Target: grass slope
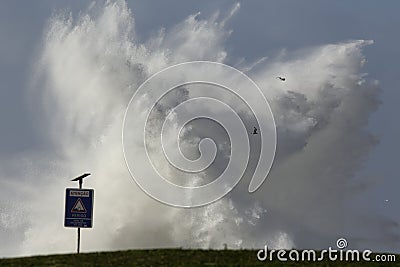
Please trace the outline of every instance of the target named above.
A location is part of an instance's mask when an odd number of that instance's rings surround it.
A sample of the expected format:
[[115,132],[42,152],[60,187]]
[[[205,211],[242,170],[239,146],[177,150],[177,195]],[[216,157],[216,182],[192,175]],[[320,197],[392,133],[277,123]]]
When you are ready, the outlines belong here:
[[87,266],[177,266],[187,267],[196,266],[279,266],[283,265],[288,266],[376,266],[400,266],[400,256],[396,255],[396,262],[376,263],[378,262],[331,262],[326,259],[321,262],[280,262],[276,260],[261,262],[257,260],[256,250],[195,250],[173,249],[157,249],[153,250],[137,250],[109,252],[74,254],[38,256],[18,258],[0,259],[0,266],[4,267],[13,266],[38,266],[42,267],[47,266],[55,266],[59,267],[66,266],[78,266],[82,267]]

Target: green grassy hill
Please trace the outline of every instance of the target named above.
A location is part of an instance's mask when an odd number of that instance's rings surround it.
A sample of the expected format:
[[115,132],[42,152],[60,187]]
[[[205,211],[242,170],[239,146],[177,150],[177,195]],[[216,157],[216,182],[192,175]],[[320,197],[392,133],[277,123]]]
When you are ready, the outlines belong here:
[[360,266],[400,266],[400,256],[396,254],[396,262],[376,263],[378,262],[331,262],[326,259],[321,262],[293,262],[289,261],[284,263],[277,260],[261,262],[257,260],[256,250],[195,250],[173,249],[157,249],[153,250],[137,250],[109,252],[74,254],[38,256],[18,258],[0,259],[0,267],[13,266],[42,266],[55,266],[59,267],[64,266],[78,266],[82,267],[87,266],[178,266],[186,267],[195,266],[279,266],[283,265],[296,266]]

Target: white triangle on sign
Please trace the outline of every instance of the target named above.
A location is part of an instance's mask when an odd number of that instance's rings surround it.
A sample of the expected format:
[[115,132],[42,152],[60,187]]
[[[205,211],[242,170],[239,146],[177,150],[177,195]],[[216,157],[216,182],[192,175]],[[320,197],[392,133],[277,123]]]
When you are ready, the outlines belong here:
[[83,204],[82,200],[79,198],[78,198],[73,207],[71,211],[71,212],[86,213],[86,209],[84,205]]

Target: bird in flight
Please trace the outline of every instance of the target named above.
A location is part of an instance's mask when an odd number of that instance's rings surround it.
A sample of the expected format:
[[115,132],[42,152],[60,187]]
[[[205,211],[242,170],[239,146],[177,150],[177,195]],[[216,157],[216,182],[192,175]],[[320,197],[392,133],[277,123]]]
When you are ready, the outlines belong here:
[[285,81],[287,79],[284,77],[277,76],[279,77],[276,78],[282,81]]
[[255,126],[252,134],[258,134],[257,129]]

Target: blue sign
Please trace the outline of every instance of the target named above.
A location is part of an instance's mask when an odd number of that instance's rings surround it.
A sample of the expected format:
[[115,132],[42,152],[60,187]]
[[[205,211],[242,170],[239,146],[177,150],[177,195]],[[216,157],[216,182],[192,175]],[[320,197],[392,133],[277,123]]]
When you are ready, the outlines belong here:
[[66,188],[65,215],[64,227],[88,228],[92,228],[93,214],[93,207],[94,189],[86,189]]

